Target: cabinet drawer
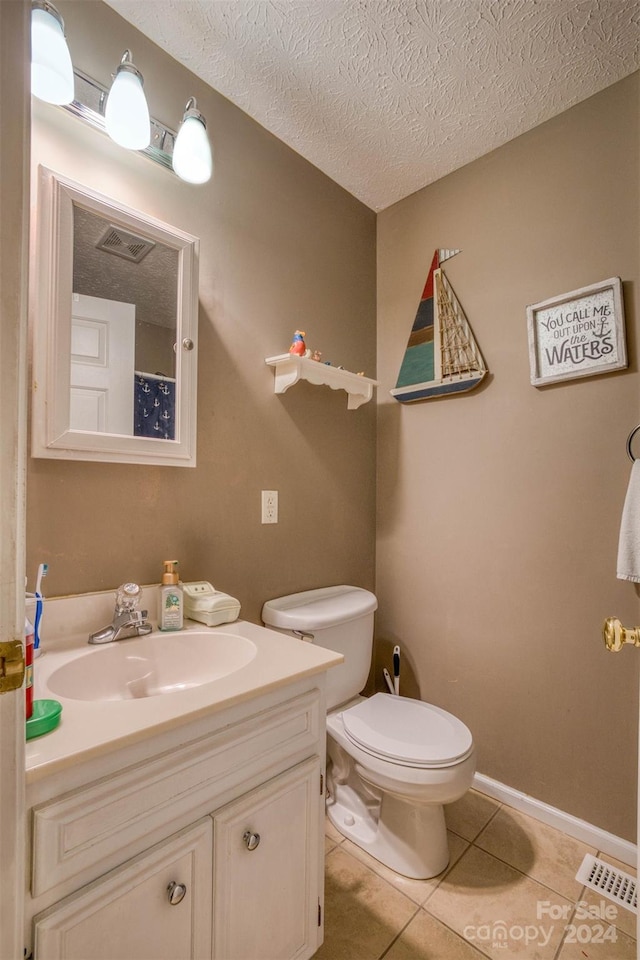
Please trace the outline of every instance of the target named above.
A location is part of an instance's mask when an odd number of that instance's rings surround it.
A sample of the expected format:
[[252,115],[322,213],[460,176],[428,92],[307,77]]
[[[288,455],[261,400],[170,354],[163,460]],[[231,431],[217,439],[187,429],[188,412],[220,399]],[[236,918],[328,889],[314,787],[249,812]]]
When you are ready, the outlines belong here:
[[39,896],[56,885],[72,879],[87,882],[159,839],[158,830],[167,828],[171,830],[188,816],[193,819],[214,809],[217,798],[248,783],[274,775],[288,765],[287,758],[298,758],[317,751],[324,727],[319,690],[315,689],[190,743],[34,808],[33,827],[32,895]]
[[[59,903],[35,918],[35,955],[41,960],[130,960],[135,957],[157,960],[201,960],[211,955],[212,827],[210,817],[174,836]],[[171,903],[170,884],[182,884],[185,890],[178,889]]]

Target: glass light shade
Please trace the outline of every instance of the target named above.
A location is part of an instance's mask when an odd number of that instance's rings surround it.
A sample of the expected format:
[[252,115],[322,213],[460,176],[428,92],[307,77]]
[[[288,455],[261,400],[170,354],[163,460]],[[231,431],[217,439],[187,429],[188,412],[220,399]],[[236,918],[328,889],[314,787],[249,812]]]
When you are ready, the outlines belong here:
[[61,105],[70,103],[74,97],[74,79],[72,62],[64,34],[62,21],[48,10],[35,7],[32,11],[31,26],[32,60],[31,65],[31,92],[41,100],[51,103]]
[[105,109],[105,123],[107,132],[113,140],[125,148],[141,150],[149,146],[151,137],[149,111],[141,80],[137,72],[133,72],[121,66],[118,70],[107,99]]
[[212,153],[205,125],[201,119],[194,115],[190,116],[186,115],[178,133],[174,146],[172,161],[174,171],[182,179],[190,183],[197,184],[206,183],[212,176]]

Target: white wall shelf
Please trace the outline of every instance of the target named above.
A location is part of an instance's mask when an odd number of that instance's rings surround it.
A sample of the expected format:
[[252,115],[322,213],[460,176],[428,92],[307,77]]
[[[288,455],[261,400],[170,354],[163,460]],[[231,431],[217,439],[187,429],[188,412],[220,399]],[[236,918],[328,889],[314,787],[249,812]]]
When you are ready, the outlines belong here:
[[307,358],[286,354],[266,358],[265,362],[274,368],[275,380],[275,394],[282,394],[301,379],[317,385],[326,385],[335,390],[344,389],[348,395],[348,409],[356,409],[370,400],[373,394],[373,387],[378,385],[378,381]]

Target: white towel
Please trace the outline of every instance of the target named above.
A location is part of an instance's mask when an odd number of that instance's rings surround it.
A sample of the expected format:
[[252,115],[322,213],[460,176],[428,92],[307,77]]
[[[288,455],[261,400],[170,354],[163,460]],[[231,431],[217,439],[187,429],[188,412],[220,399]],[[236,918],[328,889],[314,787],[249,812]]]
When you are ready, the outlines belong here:
[[617,578],[630,581],[640,582],[640,459],[634,461],[632,469],[622,514],[617,563]]

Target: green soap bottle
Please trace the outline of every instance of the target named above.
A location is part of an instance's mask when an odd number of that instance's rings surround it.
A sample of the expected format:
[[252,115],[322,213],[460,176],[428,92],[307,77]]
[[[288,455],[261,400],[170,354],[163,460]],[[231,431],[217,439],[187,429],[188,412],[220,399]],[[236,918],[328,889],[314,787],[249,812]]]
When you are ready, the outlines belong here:
[[181,630],[183,626],[183,613],[184,607],[182,586],[180,585],[177,570],[178,561],[163,561],[164,570],[160,588],[159,623],[159,629],[165,631]]

